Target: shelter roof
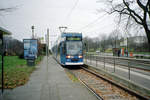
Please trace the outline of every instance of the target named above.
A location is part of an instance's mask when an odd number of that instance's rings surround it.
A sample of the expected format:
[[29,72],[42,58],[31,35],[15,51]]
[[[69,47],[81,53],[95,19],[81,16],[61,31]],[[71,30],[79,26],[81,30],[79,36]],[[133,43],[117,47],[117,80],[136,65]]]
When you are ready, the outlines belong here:
[[9,31],[1,27],[0,28],[0,34],[5,35],[10,35],[13,34]]

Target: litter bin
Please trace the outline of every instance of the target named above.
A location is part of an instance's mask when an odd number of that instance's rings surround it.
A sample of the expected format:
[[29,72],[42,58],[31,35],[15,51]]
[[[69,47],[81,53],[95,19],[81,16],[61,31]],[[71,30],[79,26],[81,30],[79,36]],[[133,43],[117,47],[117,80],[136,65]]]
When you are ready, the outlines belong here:
[[35,66],[35,59],[27,59],[27,65],[30,66]]

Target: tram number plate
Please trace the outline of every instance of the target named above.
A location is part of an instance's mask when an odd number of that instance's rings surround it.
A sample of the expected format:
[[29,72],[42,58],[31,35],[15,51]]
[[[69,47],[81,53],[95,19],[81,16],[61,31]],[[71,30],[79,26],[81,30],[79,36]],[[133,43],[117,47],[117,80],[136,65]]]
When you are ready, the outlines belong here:
[[72,62],[77,62],[79,60],[77,59],[71,59]]

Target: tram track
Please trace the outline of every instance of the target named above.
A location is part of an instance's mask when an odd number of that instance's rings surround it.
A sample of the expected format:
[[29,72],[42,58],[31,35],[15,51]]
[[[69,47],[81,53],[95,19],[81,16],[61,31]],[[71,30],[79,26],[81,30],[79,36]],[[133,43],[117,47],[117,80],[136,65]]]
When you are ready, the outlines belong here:
[[149,100],[149,98],[142,96],[139,94],[132,91],[131,91],[125,87],[121,86],[117,84],[111,80],[106,78],[91,70],[84,66],[81,66],[80,69],[67,69],[68,71],[76,77],[77,77],[80,82],[89,90],[99,99],[97,100]]
[[99,95],[91,88],[83,81],[79,79],[82,84],[90,91],[96,96],[98,100],[103,100],[103,98]]

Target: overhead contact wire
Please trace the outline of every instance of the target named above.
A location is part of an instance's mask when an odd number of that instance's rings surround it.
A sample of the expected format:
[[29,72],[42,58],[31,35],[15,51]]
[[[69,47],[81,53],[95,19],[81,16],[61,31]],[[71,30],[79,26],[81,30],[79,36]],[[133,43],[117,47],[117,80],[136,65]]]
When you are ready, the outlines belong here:
[[68,17],[69,19],[72,13],[75,9],[79,1],[80,0],[76,0],[75,4],[74,5],[68,14],[66,18],[66,22],[68,19]]

